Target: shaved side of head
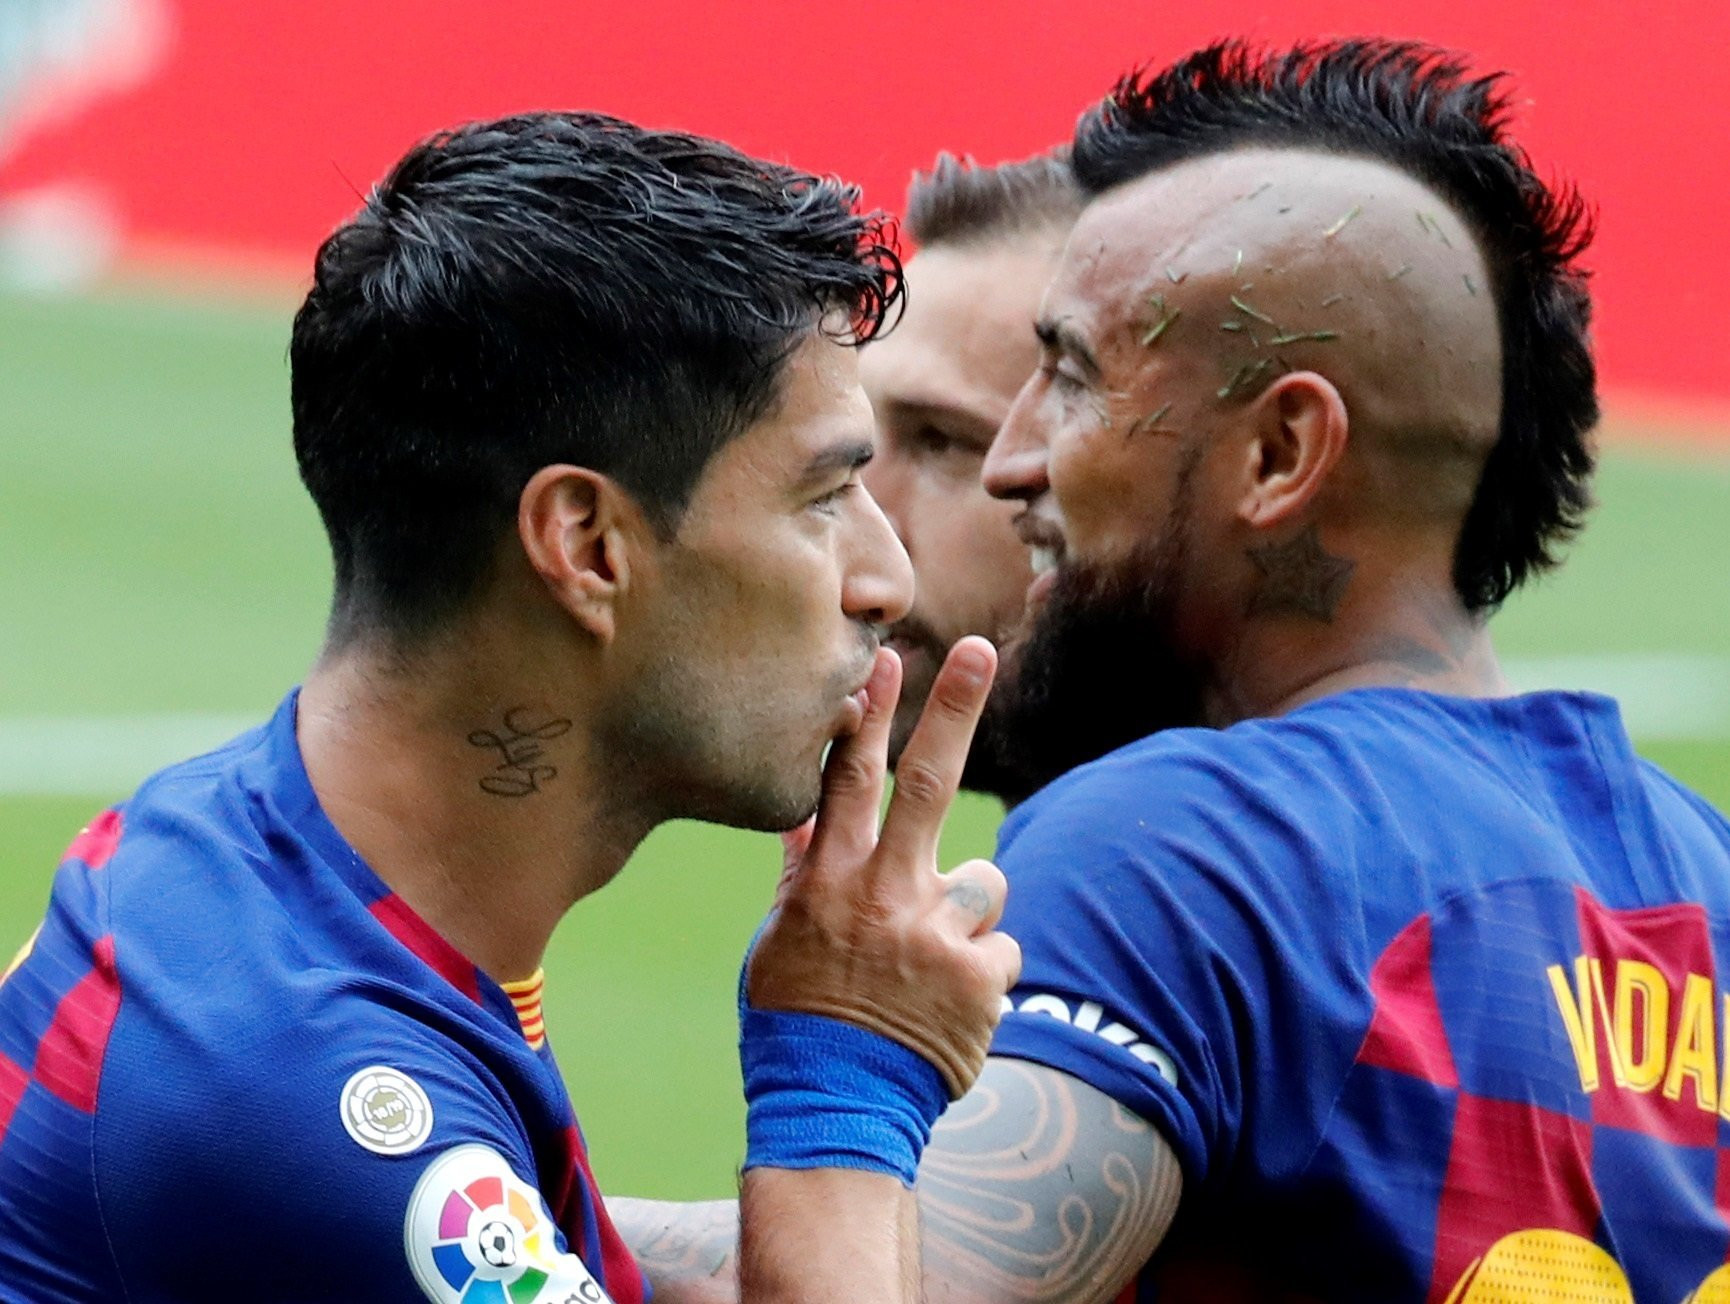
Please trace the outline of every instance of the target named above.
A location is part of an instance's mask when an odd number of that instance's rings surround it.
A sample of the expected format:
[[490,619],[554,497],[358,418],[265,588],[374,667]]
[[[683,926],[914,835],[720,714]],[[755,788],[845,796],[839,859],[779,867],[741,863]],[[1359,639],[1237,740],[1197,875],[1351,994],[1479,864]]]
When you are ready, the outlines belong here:
[[1412,523],[1431,522],[1459,530],[1498,432],[1502,378],[1500,340],[1486,262],[1466,224],[1428,187],[1382,162],[1312,151],[1253,148],[1190,160],[1118,188],[1090,207],[1075,235],[1083,248],[1091,232],[1129,229],[1144,233],[1134,256],[1145,260],[1138,297],[1145,311],[1120,324],[1130,347],[1183,357],[1168,362],[1204,373],[1209,384],[1190,387],[1224,408],[1252,400],[1283,374],[1313,371],[1336,386],[1351,414],[1354,502]]

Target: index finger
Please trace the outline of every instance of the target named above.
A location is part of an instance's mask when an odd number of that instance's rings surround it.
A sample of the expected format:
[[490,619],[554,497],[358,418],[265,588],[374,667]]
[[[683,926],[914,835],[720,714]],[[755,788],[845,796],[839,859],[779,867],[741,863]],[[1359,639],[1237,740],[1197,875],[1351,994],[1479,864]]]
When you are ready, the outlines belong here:
[[986,701],[997,666],[996,649],[984,638],[970,635],[954,644],[936,678],[926,705],[897,765],[895,787],[879,840],[879,865],[924,865],[934,858],[941,826],[956,793],[978,721]]
[[819,806],[798,866],[787,865],[791,871],[837,852],[848,869],[867,857],[876,841],[878,817],[887,766],[886,757],[890,730],[901,681],[901,663],[894,652],[879,647],[867,685],[865,712],[857,732],[834,741],[824,768]]

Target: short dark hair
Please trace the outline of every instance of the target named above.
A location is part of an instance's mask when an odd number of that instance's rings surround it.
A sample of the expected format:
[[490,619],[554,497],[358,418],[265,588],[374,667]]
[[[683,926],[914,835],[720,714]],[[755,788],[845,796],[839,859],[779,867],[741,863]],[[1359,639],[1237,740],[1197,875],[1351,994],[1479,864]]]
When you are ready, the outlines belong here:
[[1085,200],[1068,163],[1067,149],[1060,149],[987,167],[942,151],[929,171],[915,173],[908,190],[905,224],[908,235],[920,246],[973,243],[1048,228],[1068,228],[1080,214]]
[[1588,335],[1590,303],[1579,259],[1593,236],[1590,211],[1572,186],[1544,184],[1509,133],[1510,94],[1504,73],[1472,77],[1459,57],[1421,44],[1364,39],[1299,45],[1282,53],[1260,51],[1234,40],[1211,45],[1156,73],[1145,69],[1128,75],[1078,123],[1071,160],[1079,182],[1090,196],[1182,161],[1246,147],[1311,148],[1381,161],[1429,186],[1454,209],[1476,237],[1488,266],[1500,324],[1503,375],[1500,429],[1455,546],[1454,583],[1465,605],[1476,612],[1495,608],[1532,573],[1552,567],[1589,510],[1593,451],[1588,437],[1599,415]]
[[484,581],[528,479],[544,465],[569,461],[613,477],[638,499],[658,529],[671,535],[711,455],[773,406],[784,361],[814,331],[865,341],[881,331],[900,294],[900,264],[881,214],[857,212],[858,189],[749,157],[719,142],[586,113],[535,113],[469,125],[431,137],[411,150],[317,254],[314,285],[294,321],[291,352],[294,442],[301,475],[325,522],[335,566],[332,640],[370,629],[408,639],[429,632],[470,600]]

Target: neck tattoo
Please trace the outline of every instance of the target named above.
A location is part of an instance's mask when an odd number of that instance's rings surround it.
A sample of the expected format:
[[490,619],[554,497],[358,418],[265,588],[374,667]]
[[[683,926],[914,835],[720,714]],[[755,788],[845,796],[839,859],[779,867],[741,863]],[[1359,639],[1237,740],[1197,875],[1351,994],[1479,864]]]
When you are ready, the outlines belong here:
[[1258,573],[1258,581],[1245,608],[1248,615],[1291,613],[1330,623],[1355,568],[1354,561],[1328,553],[1320,543],[1318,527],[1311,524],[1292,540],[1250,547],[1247,554]]
[[569,719],[556,717],[539,721],[530,707],[514,707],[504,713],[501,730],[477,730],[466,736],[469,745],[495,753],[497,761],[490,772],[479,780],[479,788],[488,795],[511,798],[522,798],[538,793],[545,783],[557,777],[558,769],[545,761],[543,743],[567,733],[574,723]]

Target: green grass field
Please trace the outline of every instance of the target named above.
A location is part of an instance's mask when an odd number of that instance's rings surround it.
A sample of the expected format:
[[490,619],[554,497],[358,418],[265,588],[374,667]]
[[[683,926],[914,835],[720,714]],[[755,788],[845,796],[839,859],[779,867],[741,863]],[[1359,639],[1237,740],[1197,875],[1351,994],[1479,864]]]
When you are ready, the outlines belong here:
[[[55,860],[79,825],[143,774],[94,782],[87,793],[45,781],[18,738],[66,739],[66,722],[197,712],[261,718],[311,661],[327,594],[326,557],[314,514],[296,481],[288,435],[286,345],[290,308],[280,303],[197,303],[133,289],[86,300],[0,300],[0,753],[0,836],[0,961],[26,936],[40,915]],[[677,824],[654,836],[617,883],[572,913],[548,956],[548,1021],[604,1183],[612,1191],[688,1198],[728,1193],[741,1135],[731,1008],[734,967],[773,885],[780,855],[772,838]],[[1626,683],[1632,721],[1649,723],[1641,748],[1721,804],[1730,804],[1730,437],[1722,459],[1642,451],[1637,440],[1615,440],[1604,460],[1598,515],[1565,570],[1512,602],[1495,624],[1501,648],[1514,664]],[[949,861],[989,851],[998,812],[990,802],[966,800],[952,819],[944,850]],[[114,770],[91,752],[91,773]]]

